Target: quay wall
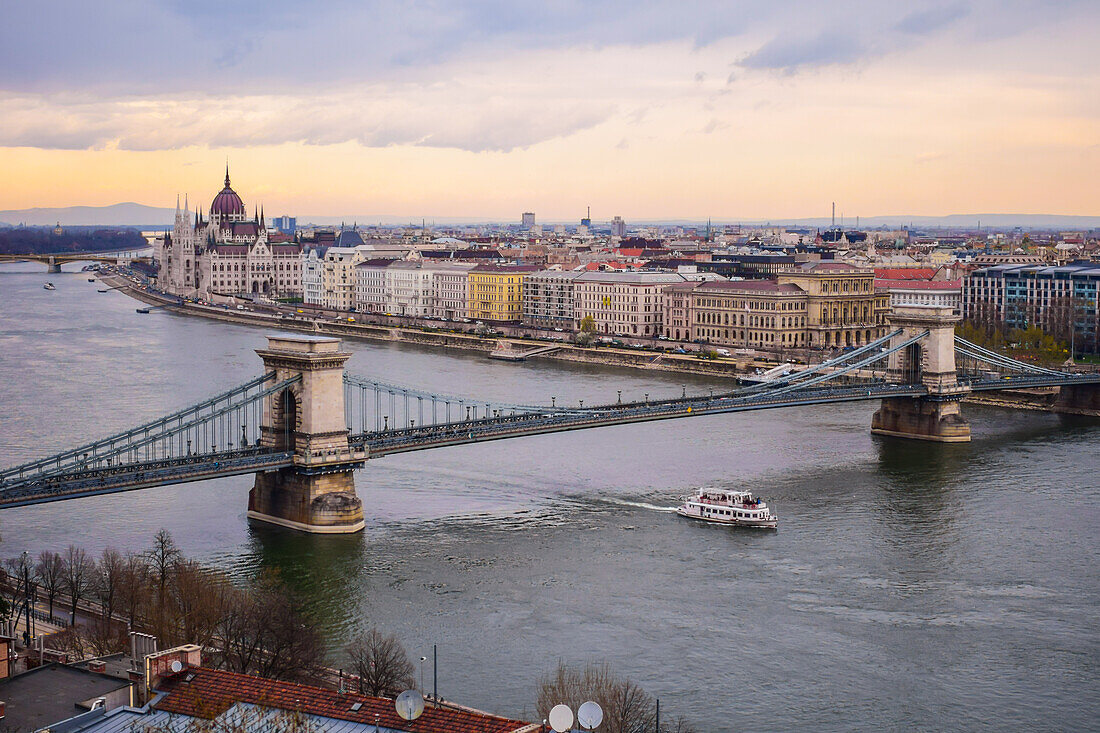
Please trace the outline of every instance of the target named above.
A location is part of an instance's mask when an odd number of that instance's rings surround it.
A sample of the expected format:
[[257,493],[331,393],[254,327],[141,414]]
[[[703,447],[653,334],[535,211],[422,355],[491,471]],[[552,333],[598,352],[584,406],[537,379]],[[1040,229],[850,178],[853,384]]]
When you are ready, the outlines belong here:
[[[174,299],[136,287],[122,275],[100,273],[100,281],[141,302],[173,312],[232,323],[266,326],[283,330],[367,340],[397,342],[442,348],[488,353],[497,348],[500,339],[492,337],[484,338],[469,334],[422,330],[362,323],[343,323],[316,319],[284,318],[253,311],[244,311],[186,303],[180,304]],[[584,349],[568,344],[555,344],[560,350],[530,357],[534,359],[548,359],[580,363],[727,378],[735,378],[750,371],[755,365],[747,359],[705,360],[693,356],[603,347]],[[523,344],[532,348],[551,344],[543,341],[530,341]]]

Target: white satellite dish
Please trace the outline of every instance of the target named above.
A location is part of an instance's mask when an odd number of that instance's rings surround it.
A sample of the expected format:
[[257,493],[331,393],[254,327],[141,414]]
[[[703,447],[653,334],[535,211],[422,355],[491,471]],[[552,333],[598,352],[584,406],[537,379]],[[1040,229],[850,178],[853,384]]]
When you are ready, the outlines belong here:
[[415,720],[423,713],[425,705],[423,697],[418,691],[412,690],[406,690],[398,695],[395,701],[395,705],[396,711],[400,717],[406,720]]
[[574,720],[574,715],[570,708],[564,704],[559,704],[550,710],[548,719],[552,729],[558,733],[564,733],[571,728]]
[[599,726],[603,720],[603,712],[601,706],[597,703],[593,701],[587,701],[578,708],[577,715],[578,724],[584,729],[593,730]]
[[182,663],[178,660],[173,660],[170,664],[170,668],[173,673],[177,673],[182,671],[183,667]]

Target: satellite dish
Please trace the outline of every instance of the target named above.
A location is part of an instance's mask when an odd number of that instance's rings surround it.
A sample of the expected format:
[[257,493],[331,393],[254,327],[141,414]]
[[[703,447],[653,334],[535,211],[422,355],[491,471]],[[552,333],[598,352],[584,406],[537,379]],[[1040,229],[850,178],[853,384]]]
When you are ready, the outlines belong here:
[[593,730],[599,726],[603,720],[603,712],[601,707],[598,703],[591,701],[587,701],[580,706],[577,712],[577,719],[578,723],[581,727],[589,730]]
[[564,733],[569,730],[572,726],[574,719],[573,713],[567,705],[563,704],[559,704],[550,710],[548,719],[552,729],[558,733]]
[[173,660],[170,665],[170,668],[173,673],[177,673],[182,671],[183,667],[182,663],[178,660]]
[[399,716],[405,720],[415,720],[424,712],[424,700],[422,696],[418,691],[412,690],[406,690],[398,695],[395,701],[395,708]]

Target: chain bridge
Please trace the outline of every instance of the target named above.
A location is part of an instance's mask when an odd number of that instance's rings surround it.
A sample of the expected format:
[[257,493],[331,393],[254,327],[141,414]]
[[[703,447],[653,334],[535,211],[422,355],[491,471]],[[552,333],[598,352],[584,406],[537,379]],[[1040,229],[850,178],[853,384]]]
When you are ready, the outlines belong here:
[[971,430],[960,409],[960,400],[974,392],[1061,387],[1055,411],[1100,414],[1100,374],[1075,374],[1039,367],[997,354],[953,335],[958,317],[949,308],[900,308],[891,315],[892,333],[822,363],[774,379],[720,393],[591,405],[521,404],[442,394],[344,373],[348,354],[336,338],[290,335],[269,336],[267,348],[256,351],[265,365],[263,375],[208,399],[121,433],[0,471],[0,509],[242,474],[256,474],[249,496],[248,517],[309,532],[340,533],[360,531],[365,526],[362,504],[355,492],[353,474],[369,460],[398,453],[539,434],[661,420],[831,403],[878,400],[881,404],[872,419],[872,433],[941,442],[969,441]]

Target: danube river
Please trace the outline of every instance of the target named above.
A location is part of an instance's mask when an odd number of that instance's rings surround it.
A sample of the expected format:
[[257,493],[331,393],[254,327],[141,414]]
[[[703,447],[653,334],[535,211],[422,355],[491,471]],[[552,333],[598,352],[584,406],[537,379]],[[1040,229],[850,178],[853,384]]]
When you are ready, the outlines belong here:
[[[125,551],[146,548],[158,528],[168,529],[186,554],[242,578],[273,567],[305,595],[335,650],[357,625],[397,633],[415,660],[439,645],[439,691],[443,697],[501,713],[533,717],[536,679],[559,661],[607,660],[702,730],[1075,730],[1095,728],[1100,717],[1100,421],[966,407],[976,438],[968,445],[936,445],[870,437],[871,403],[704,417],[518,439],[383,458],[355,474],[368,519],[365,533],[342,537],[309,536],[245,521],[249,479],[241,477],[7,510],[0,513],[0,556],[79,543],[96,554],[107,544]],[[265,330],[155,312],[139,316],[133,300],[115,292],[103,294],[79,272],[50,275],[58,290],[44,291],[44,266],[0,264],[0,463],[7,465],[121,429],[257,376]],[[676,395],[721,386],[698,378],[550,362],[499,363],[478,355],[351,341],[349,371],[389,381],[508,401],[573,402]],[[767,498],[781,518],[778,533],[745,532],[693,523],[669,512],[678,496],[700,485],[750,488]]]

